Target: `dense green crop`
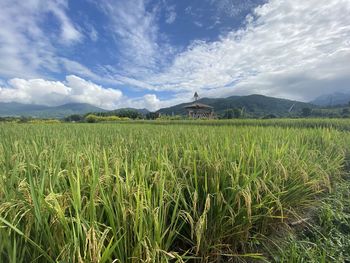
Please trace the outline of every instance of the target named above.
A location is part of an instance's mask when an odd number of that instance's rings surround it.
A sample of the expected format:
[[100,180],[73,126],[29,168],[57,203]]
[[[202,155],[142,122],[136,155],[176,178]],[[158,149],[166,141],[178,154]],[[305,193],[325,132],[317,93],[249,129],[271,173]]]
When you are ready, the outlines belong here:
[[350,131],[350,119],[311,119],[289,119],[244,119],[222,120],[206,120],[202,119],[196,120],[164,120],[160,119],[152,122],[140,120],[134,121],[134,123],[150,123],[160,125],[193,125],[218,126],[249,126],[272,127],[278,127],[301,128],[327,128],[334,129],[342,131]]
[[173,125],[126,124],[54,124],[48,125],[22,124],[0,124],[0,262],[7,262],[214,262],[262,260],[273,260],[266,245],[278,229],[285,229],[287,225],[303,217],[310,209],[318,206],[322,201],[323,193],[332,192],[332,184],[340,177],[345,161],[347,147],[350,137],[348,133],[329,128],[293,128],[248,126],[179,124]]

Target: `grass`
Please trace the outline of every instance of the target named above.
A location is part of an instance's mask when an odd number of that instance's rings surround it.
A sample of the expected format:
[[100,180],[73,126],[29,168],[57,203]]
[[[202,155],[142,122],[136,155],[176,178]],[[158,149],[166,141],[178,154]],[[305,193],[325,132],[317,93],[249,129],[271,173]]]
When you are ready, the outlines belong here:
[[276,262],[311,262],[315,263],[322,262],[350,262],[350,199],[349,192],[350,182],[348,176],[345,181],[341,181],[335,186],[335,191],[323,199],[321,205],[315,209],[312,220],[303,226],[288,231],[287,238],[280,239],[279,248],[271,251],[271,257]]
[[[348,219],[343,209],[346,204],[340,201],[347,198],[336,196],[343,191],[334,191],[336,182],[341,182],[344,169],[347,147],[350,141],[349,133],[332,128],[340,123],[341,127],[349,127],[349,121],[335,120],[324,128],[303,128],[298,121],[298,128],[292,128],[293,121],[282,120],[282,127],[254,125],[205,125],[194,122],[191,126],[180,123],[172,125],[155,125],[147,123],[101,124],[0,124],[0,262],[219,262],[284,261],[297,256],[314,249],[313,259],[324,258],[327,263],[341,247],[336,244],[328,252],[317,239],[322,235],[328,240],[346,246],[342,239],[346,233],[339,229]],[[310,222],[313,236],[303,230],[288,229],[289,224],[318,208],[320,217]],[[327,238],[334,231],[338,231],[340,240]],[[322,233],[323,225],[329,225],[329,229]],[[280,242],[279,233],[287,233]],[[336,222],[337,214],[345,217]],[[309,127],[308,120],[304,121],[304,126]]]
[[334,129],[342,131],[350,131],[350,118],[336,119],[314,118],[302,119],[298,118],[292,119],[286,118],[284,119],[244,119],[206,120],[202,119],[196,120],[163,120],[161,119],[153,121],[137,120],[130,120],[129,123],[141,124],[142,123],[146,124],[165,125],[193,125],[216,126],[233,126],[237,127],[242,126],[276,127],[295,128],[325,128]]

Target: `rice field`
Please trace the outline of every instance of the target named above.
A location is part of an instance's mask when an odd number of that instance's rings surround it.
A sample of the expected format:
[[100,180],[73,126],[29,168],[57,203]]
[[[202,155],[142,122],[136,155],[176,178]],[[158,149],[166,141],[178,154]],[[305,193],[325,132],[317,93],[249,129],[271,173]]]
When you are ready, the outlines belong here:
[[326,199],[338,192],[334,188],[344,182],[350,142],[350,120],[328,120],[317,125],[312,121],[274,120],[272,124],[250,123],[195,122],[166,124],[151,122],[137,123],[71,124],[0,124],[0,262],[224,262],[304,262],[299,256],[314,249],[314,262],[330,262],[334,257],[331,252],[313,247],[302,250],[297,241],[288,241],[289,234],[297,231],[305,218],[313,217],[318,208],[325,209]]

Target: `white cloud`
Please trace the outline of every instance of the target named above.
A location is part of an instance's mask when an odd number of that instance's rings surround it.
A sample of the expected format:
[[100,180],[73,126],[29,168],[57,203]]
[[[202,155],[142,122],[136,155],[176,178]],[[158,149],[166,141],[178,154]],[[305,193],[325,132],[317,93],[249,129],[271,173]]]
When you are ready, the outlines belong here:
[[210,95],[221,96],[240,94],[259,93],[274,96],[281,96],[306,100],[326,92],[349,89],[350,77],[350,47],[349,43],[350,35],[350,1],[344,0],[325,1],[327,0],[292,1],[270,0],[269,3],[255,9],[254,15],[256,19],[248,19],[246,28],[232,32],[215,42],[211,43],[196,41],[184,52],[179,54],[175,59],[171,67],[167,68],[160,74],[149,75],[145,81],[157,90],[169,90],[177,92],[186,91],[198,91],[204,96]]
[[143,0],[127,1],[118,1],[118,2],[107,0],[101,1],[102,7],[111,20],[111,29],[116,38],[116,42],[121,51],[121,54],[124,59],[124,64],[131,64],[135,67],[140,66],[148,67],[155,63],[154,58],[158,47],[157,42],[157,33],[158,29],[154,20],[153,14],[146,11],[146,8]]
[[[194,91],[198,91],[201,96],[219,97],[240,94],[257,93],[303,100],[307,100],[324,93],[349,90],[350,85],[350,0],[271,0],[266,4],[255,9],[253,13],[247,17],[245,27],[221,36],[219,40],[214,42],[194,41],[184,52],[178,53],[169,65],[169,61],[178,50],[171,47],[157,25],[160,9],[156,6],[149,6],[149,1],[140,0],[124,1],[100,0],[98,4],[109,18],[110,24],[105,26],[112,32],[115,39],[117,63],[112,66],[100,66],[100,75],[74,60],[60,57],[56,54],[55,41],[67,45],[82,40],[82,35],[67,14],[67,0],[53,0],[49,2],[42,0],[20,1],[1,0],[0,5],[0,74],[1,78],[13,78],[8,85],[1,85],[0,100],[13,100],[24,102],[55,104],[72,101],[87,102],[99,106],[103,104],[110,108],[125,106],[147,107],[154,109],[189,100]],[[148,95],[135,99],[124,97],[119,90],[107,89],[75,76],[70,76],[63,82],[47,81],[37,73],[42,69],[54,72],[62,72],[62,69],[99,83],[132,87],[150,91]],[[45,35],[39,23],[43,13],[52,13],[59,22],[59,35]],[[164,90],[175,93],[174,99],[162,100],[152,93]],[[233,0],[221,0],[216,2],[220,8],[237,1]],[[87,34],[92,39],[100,37],[91,30]],[[35,88],[39,88],[42,92],[34,95]],[[188,8],[186,12],[191,13],[192,9]]]
[[218,14],[220,15],[224,14],[232,17],[240,14],[244,11],[249,10],[254,6],[256,5],[255,1],[251,0],[247,0],[243,1],[239,0],[208,0],[206,1],[212,5],[216,6]]
[[153,110],[159,109],[160,104],[160,100],[158,99],[156,95],[152,94],[148,94],[144,96],[144,102],[145,108]]
[[120,90],[103,87],[92,82],[73,75],[68,75],[65,81],[52,81],[41,79],[24,79],[16,78],[9,80],[7,85],[0,86],[0,102],[17,102],[27,104],[32,104],[52,106],[62,105],[68,103],[86,103],[110,110],[127,107],[138,108],[146,108],[152,111],[182,102],[182,96],[178,96],[170,100],[161,100],[154,94],[147,94],[141,97],[131,98],[124,96]]
[[179,94],[174,97],[174,98],[170,99],[166,99],[162,100],[158,98],[156,94],[147,94],[143,96],[135,98],[130,98],[123,101],[119,106],[120,107],[129,107],[134,108],[141,109],[145,108],[151,111],[155,111],[161,108],[169,107],[176,104],[182,103],[185,97],[191,98],[192,97],[187,94],[183,95],[184,94]]
[[202,23],[198,21],[194,21],[193,23],[198,27],[201,27],[199,28],[203,27],[203,24]]
[[96,29],[92,26],[91,25],[89,35],[91,40],[95,42],[97,41],[99,36],[98,35],[98,31],[97,33]]
[[105,88],[90,81],[87,81],[83,79],[73,75],[66,77],[67,86],[72,89],[70,96],[73,101],[80,102],[88,103],[97,106],[107,109],[113,109],[117,106],[119,102],[122,97],[122,92],[118,90],[109,88]]
[[168,24],[170,24],[174,23],[177,17],[176,9],[175,5],[170,5],[166,6],[166,18],[165,22]]
[[77,30],[65,12],[65,8],[66,10],[68,5],[65,0],[57,0],[55,1],[49,1],[47,4],[47,11],[52,13],[57,17],[60,22],[61,32],[61,38],[62,42],[69,44],[73,42],[79,41],[82,37],[81,33]]
[[42,79],[30,79],[28,80],[16,78],[9,80],[7,87],[0,87],[0,101],[5,102],[10,102],[14,101],[29,104],[36,104],[52,106],[60,105],[73,102],[82,103],[88,103],[106,109],[116,109],[120,103],[123,96],[122,92],[118,90],[109,88],[105,88],[90,81],[85,80],[74,75],[68,75],[65,82],[55,81],[50,81]]
[[97,4],[110,19],[110,23],[109,27],[115,39],[115,44],[117,45],[119,65],[115,66],[119,69],[119,74],[123,73],[128,76],[136,76],[140,79],[145,75],[151,74],[159,69],[168,61],[170,56],[174,52],[174,48],[167,44],[166,37],[159,32],[158,23],[158,15],[161,8],[157,5],[151,6],[149,2],[144,0],[124,1],[102,0]]
[[169,15],[166,20],[166,23],[170,24],[174,23],[174,20],[175,22],[177,16],[176,12],[172,11],[169,13]]
[[59,63],[69,72],[83,76],[88,77],[92,79],[100,79],[100,77],[94,73],[89,69],[83,65],[75,61],[70,60],[65,58],[58,58]]
[[[44,69],[52,72],[56,72],[60,71],[60,66],[57,58],[55,45],[56,43],[69,44],[74,43],[81,40],[82,36],[67,15],[66,11],[68,7],[66,0],[53,0],[49,1],[41,0],[32,0],[28,1],[14,0],[1,0],[0,5],[0,75],[6,77],[40,77],[39,72]],[[59,22],[59,34],[55,35],[53,31],[49,33],[43,31],[42,26],[46,16],[52,14]]]
[[151,111],[154,111],[160,108],[161,102],[157,97],[155,94],[147,94],[143,96],[144,97],[130,99],[125,102],[124,106],[126,107],[130,107],[140,109],[145,108]]

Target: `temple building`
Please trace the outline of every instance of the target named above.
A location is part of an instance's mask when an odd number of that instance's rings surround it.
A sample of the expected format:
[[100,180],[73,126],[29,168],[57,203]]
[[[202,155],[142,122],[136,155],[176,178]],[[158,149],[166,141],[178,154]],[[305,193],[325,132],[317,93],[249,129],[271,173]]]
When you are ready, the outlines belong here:
[[187,111],[190,118],[194,118],[198,119],[201,118],[205,118],[210,119],[214,117],[214,108],[208,105],[204,104],[198,102],[199,97],[197,92],[195,92],[194,97],[194,103],[191,104],[184,107]]

